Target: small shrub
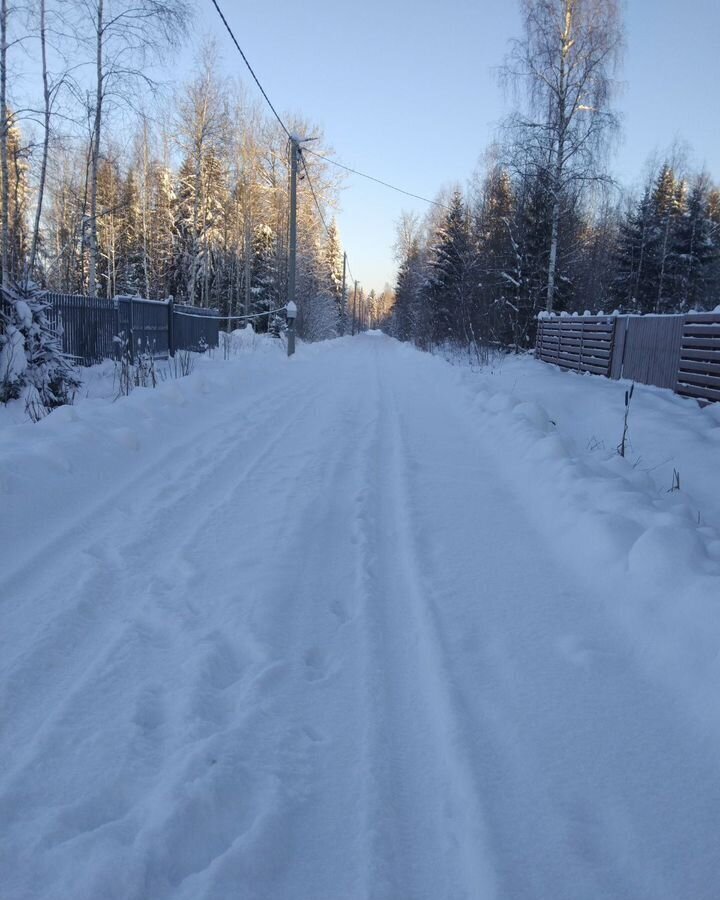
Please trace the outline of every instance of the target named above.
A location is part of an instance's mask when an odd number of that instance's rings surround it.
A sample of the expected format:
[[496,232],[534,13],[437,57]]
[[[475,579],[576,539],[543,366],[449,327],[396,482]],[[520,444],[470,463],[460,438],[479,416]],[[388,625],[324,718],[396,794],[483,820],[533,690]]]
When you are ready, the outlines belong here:
[[629,391],[625,391],[625,401],[624,424],[621,441],[617,448],[617,451],[620,456],[625,457],[627,445],[628,425],[630,406],[630,402],[632,398],[634,390],[634,382]]

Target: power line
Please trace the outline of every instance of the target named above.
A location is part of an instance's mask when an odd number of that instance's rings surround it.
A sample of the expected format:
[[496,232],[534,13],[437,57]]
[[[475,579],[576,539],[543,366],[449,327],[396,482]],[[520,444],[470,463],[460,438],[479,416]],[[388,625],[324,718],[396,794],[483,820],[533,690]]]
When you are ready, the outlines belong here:
[[310,189],[322,223],[329,238],[330,236],[330,231],[327,224],[314,188],[311,180],[310,175],[303,153],[303,148],[299,148],[299,153]]
[[247,67],[268,105],[282,128],[288,137],[291,137],[290,133],[274,107],[248,60],[238,42],[219,5],[217,0],[211,0],[223,23]]
[[205,319],[210,318],[215,320],[226,321],[247,320],[259,318],[277,313],[286,311],[286,306],[284,306],[258,313],[249,315],[240,315],[212,316],[205,314],[201,314],[188,312],[176,306],[173,313],[180,316]]
[[437,206],[443,209],[448,209],[450,208],[441,203],[405,190],[387,182],[347,166],[331,158],[318,153],[309,148],[305,148],[308,152],[325,161],[335,166],[361,177],[379,184],[385,187],[400,193],[420,200],[431,205]]
[[[328,227],[318,199],[317,195],[313,186],[308,167],[303,155],[303,150],[308,148],[301,148],[300,153],[300,157],[302,161],[307,181],[309,186],[322,223],[329,238],[330,236],[330,231]],[[348,273],[353,281],[354,281],[346,252],[345,255],[346,265]]]

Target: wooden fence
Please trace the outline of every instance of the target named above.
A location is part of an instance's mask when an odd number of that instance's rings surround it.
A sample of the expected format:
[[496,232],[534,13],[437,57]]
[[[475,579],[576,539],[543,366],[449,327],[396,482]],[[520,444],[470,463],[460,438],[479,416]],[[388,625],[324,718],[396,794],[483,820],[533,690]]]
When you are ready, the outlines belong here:
[[564,368],[608,376],[612,357],[615,317],[548,317],[538,319],[537,344],[537,355],[545,361],[554,363]]
[[702,401],[720,401],[720,313],[707,314],[591,317],[587,316],[557,316],[541,317],[538,322],[536,356],[544,361],[558,365],[562,368],[602,375],[616,379],[623,378],[646,384],[667,388]]
[[677,379],[674,390],[681,394],[707,400],[720,401],[720,313],[688,316],[685,320],[682,333]]

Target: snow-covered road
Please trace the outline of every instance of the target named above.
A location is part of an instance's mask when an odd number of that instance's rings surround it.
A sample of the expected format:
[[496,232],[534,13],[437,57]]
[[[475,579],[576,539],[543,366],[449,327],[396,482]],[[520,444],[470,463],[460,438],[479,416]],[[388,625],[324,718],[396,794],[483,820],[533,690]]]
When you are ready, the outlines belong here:
[[154,400],[153,420],[134,395],[125,402],[134,419],[112,407],[59,426],[65,454],[48,461],[37,448],[33,465],[53,466],[43,526],[26,510],[22,481],[8,475],[3,499],[14,514],[16,544],[3,536],[0,585],[0,896],[5,900],[180,900],[347,900],[373,897],[388,900],[717,899],[720,867],[720,741],[642,661],[639,649],[607,609],[608,580],[564,564],[552,532],[540,528],[491,419],[475,412],[452,367],[377,335],[303,349],[292,361],[267,356],[247,377],[234,367],[195,390],[167,384]]

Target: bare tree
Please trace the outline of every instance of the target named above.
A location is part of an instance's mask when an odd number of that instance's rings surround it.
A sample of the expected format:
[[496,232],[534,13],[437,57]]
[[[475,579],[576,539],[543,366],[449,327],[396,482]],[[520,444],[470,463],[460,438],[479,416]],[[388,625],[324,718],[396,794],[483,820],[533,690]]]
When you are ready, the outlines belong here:
[[[38,22],[38,35],[40,49],[43,96],[42,119],[43,138],[42,142],[39,179],[29,260],[27,264],[27,280],[32,280],[37,258],[47,175],[50,143],[52,130],[51,123],[55,103],[69,73],[66,63],[62,73],[56,76],[50,74],[48,60],[48,27],[47,4],[46,0],[38,0],[37,12]],[[63,30],[64,26],[62,17],[56,24]]]
[[0,180],[2,184],[1,211],[1,234],[0,239],[1,247],[2,287],[8,287],[10,282],[9,259],[9,186],[8,143],[10,125],[7,101],[7,60],[8,38],[8,9],[7,0],[0,0]]
[[160,54],[164,48],[177,42],[184,32],[189,18],[189,5],[183,0],[82,0],[81,5],[89,21],[93,22],[92,40],[94,47],[94,99],[92,109],[92,134],[90,156],[89,212],[86,236],[89,248],[88,289],[91,295],[95,294],[98,257],[97,221],[97,187],[102,131],[107,102],[111,99],[132,104],[131,95],[142,84],[153,87],[154,83],[148,74],[146,63],[151,54]]
[[513,44],[504,71],[505,78],[526,91],[527,111],[512,118],[511,125],[522,138],[525,166],[529,157],[546,182],[550,206],[550,236],[546,291],[547,309],[551,312],[555,300],[558,251],[563,201],[571,193],[580,194],[589,186],[603,180],[602,164],[604,151],[618,122],[610,107],[614,85],[613,78],[622,45],[622,26],[617,0],[521,0],[524,36]]

